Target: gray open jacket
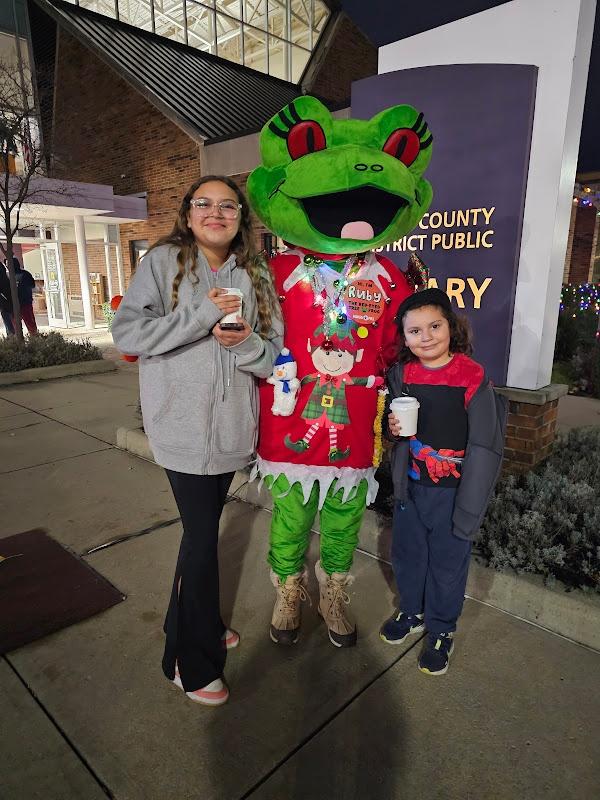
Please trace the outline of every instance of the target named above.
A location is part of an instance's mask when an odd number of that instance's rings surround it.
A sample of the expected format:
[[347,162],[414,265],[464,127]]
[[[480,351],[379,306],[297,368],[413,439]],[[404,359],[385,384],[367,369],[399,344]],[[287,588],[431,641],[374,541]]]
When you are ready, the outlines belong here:
[[[475,539],[486,511],[502,466],[507,410],[506,398],[497,395],[486,376],[467,406],[468,426],[468,438],[461,470],[461,477],[457,490],[453,518],[453,533],[459,538],[469,540]],[[397,363],[391,367],[387,374],[386,379],[389,389],[383,421],[383,432],[387,439],[395,443],[391,455],[391,467],[395,500],[406,502],[408,485],[409,438],[394,437],[389,431],[387,421],[390,400],[403,394],[403,364]]]
[[153,250],[142,259],[113,321],[112,332],[116,346],[124,353],[139,356],[140,393],[144,426],[156,461],[165,468],[190,474],[216,474],[234,471],[248,464],[254,453],[258,428],[258,395],[256,378],[271,376],[274,361],[282,347],[283,323],[275,317],[268,339],[264,340],[255,332],[241,344],[231,348],[224,348],[210,332],[223,314],[206,295],[211,287],[237,287],[244,293],[243,316],[254,330],[257,322],[256,297],[247,271],[237,266],[235,256],[230,257],[217,273],[213,273],[201,252],[198,258],[196,284],[186,275],[179,286],[178,307],[172,311],[172,285],[178,270],[176,259],[178,248],[165,244]]

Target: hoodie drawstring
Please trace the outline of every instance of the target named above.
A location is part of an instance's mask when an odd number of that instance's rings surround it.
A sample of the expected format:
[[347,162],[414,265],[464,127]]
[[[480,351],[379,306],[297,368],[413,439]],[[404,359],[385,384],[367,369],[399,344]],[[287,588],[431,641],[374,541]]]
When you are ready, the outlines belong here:
[[[222,355],[219,347],[218,358],[219,369],[222,391],[222,401],[224,401],[226,392],[231,386],[232,376],[232,356],[231,352],[227,347],[227,362],[226,369],[224,368]],[[206,259],[201,258],[204,268],[207,281],[209,286],[216,286],[216,277],[215,273],[211,274]],[[227,263],[227,279],[228,287],[232,289],[232,262],[235,263],[234,257],[230,256]],[[235,363],[235,355],[233,359]]]

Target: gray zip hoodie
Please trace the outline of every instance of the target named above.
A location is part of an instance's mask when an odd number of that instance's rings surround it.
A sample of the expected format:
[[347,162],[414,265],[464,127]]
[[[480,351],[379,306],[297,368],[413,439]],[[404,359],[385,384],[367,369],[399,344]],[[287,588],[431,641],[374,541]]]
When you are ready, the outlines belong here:
[[274,361],[282,347],[283,322],[275,317],[268,339],[264,340],[255,332],[239,345],[229,348],[221,346],[210,331],[224,314],[206,295],[212,287],[238,287],[244,294],[242,314],[253,330],[257,322],[256,297],[247,271],[237,266],[235,256],[231,255],[217,273],[212,272],[203,254],[199,253],[195,284],[186,273],[179,287],[177,308],[172,312],[172,285],[177,272],[177,246],[165,245],[153,250],[142,259],[113,321],[112,330],[114,342],[123,353],[139,356],[140,393],[144,425],[156,462],[168,469],[191,474],[217,474],[234,471],[247,465],[253,456],[258,433],[258,395],[256,378],[271,376]]

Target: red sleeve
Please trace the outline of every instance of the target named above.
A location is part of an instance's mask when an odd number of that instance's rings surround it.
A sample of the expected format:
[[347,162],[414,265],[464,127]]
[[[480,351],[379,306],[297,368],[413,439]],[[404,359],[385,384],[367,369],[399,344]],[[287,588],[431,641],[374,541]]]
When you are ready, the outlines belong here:
[[279,296],[284,295],[283,284],[290,273],[299,263],[299,259],[297,254],[288,255],[285,252],[279,253],[269,260],[269,265],[271,269],[274,279],[276,291]]
[[391,278],[388,295],[391,301],[387,307],[384,319],[384,331],[383,331],[381,356],[384,368],[391,366],[397,359],[399,344],[398,332],[395,319],[399,307],[405,298],[412,294],[412,290],[401,270],[390,260],[384,256],[376,254],[377,259],[387,270]]
[[464,397],[465,407],[466,408],[484,380],[485,374],[482,366],[466,356],[464,369],[465,383],[466,388]]

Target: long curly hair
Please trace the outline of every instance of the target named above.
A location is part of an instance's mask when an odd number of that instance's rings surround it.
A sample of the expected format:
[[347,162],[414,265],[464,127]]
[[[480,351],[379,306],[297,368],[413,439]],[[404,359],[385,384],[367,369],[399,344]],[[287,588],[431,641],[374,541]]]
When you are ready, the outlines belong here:
[[[450,342],[449,349],[450,353],[455,354],[461,353],[468,356],[472,355],[473,350],[472,341],[472,331],[471,326],[468,320],[465,316],[459,315],[440,306],[428,302],[423,304],[423,306],[415,305],[411,309],[432,305],[437,308],[448,322],[450,333]],[[398,355],[398,361],[402,363],[407,363],[418,359],[412,352],[406,344],[403,329],[403,322],[406,315],[405,313],[402,318],[396,320],[398,330],[400,347]]]
[[249,205],[244,194],[235,182],[227,176],[208,175],[201,178],[192,184],[184,196],[174,225],[170,233],[153,243],[149,250],[165,244],[173,245],[179,248],[177,259],[179,269],[172,286],[172,311],[177,307],[179,287],[186,273],[193,284],[199,281],[197,274],[198,245],[192,231],[188,226],[188,216],[190,209],[190,202],[198,188],[206,183],[215,181],[223,183],[235,193],[241,206],[240,222],[239,229],[231,244],[230,252],[236,255],[237,265],[247,271],[256,295],[258,316],[258,333],[263,338],[267,338],[272,326],[273,315],[280,316],[279,301],[274,287],[272,275],[269,266],[256,250]]

